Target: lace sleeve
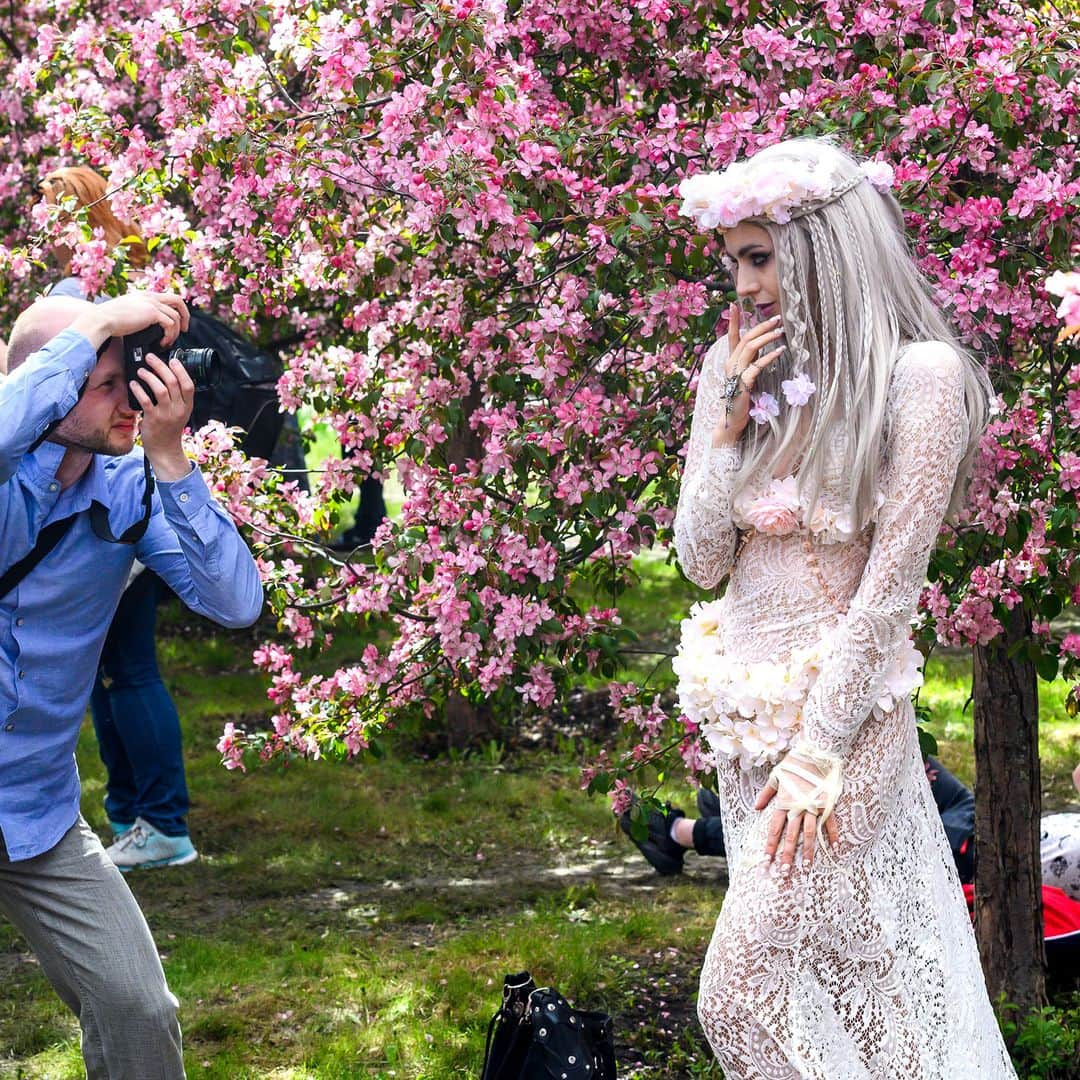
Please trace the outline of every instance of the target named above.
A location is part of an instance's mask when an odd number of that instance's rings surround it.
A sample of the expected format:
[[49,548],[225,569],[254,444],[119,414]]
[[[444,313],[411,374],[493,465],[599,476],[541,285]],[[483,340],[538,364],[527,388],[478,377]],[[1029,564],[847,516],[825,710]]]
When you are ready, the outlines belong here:
[[852,739],[882,692],[886,671],[910,632],[910,621],[950,498],[966,441],[962,360],[947,346],[933,341],[911,346],[897,362],[890,390],[891,427],[880,488],[884,501],[879,509],[872,545],[860,585],[832,641],[831,651],[805,704],[801,742],[819,750],[846,756]]
[[724,406],[721,396],[723,366],[728,353],[728,341],[723,337],[705,355],[698,384],[690,436],[674,525],[674,540],[679,563],[688,579],[705,588],[714,588],[730,569],[736,542],[736,531],[731,520],[733,483],[741,462],[741,450],[737,447],[712,447],[712,434],[723,414]]

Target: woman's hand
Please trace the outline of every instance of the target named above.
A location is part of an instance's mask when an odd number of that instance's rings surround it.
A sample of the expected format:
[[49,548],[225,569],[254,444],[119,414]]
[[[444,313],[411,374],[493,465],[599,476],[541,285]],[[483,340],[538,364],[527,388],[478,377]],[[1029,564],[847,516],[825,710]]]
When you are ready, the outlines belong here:
[[774,809],[768,828],[764,862],[772,863],[783,838],[781,857],[781,873],[787,875],[793,865],[800,838],[803,843],[803,860],[807,866],[812,865],[819,831],[823,827],[829,844],[835,844],[839,835],[832,812],[841,789],[841,763],[839,758],[807,749],[793,748],[774,769],[755,803],[755,810],[764,810],[775,798]]
[[729,332],[729,354],[725,367],[726,380],[738,379],[738,383],[726,388],[734,391],[730,398],[730,406],[713,432],[713,447],[734,445],[741,436],[749,420],[750,394],[760,373],[784,352],[784,346],[768,351],[783,334],[783,329],[780,325],[780,316],[776,316],[752,328],[740,337],[740,313],[738,305],[733,304],[730,311]]

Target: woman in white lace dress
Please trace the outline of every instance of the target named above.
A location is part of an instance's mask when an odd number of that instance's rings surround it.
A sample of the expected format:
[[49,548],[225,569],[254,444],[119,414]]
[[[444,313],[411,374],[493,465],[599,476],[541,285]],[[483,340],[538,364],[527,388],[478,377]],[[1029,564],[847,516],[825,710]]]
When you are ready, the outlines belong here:
[[[715,752],[731,881],[702,972],[698,1014],[728,1080],[996,1080],[1015,1076],[988,1000],[968,913],[921,759],[909,693],[917,683],[909,625],[943,518],[962,500],[963,481],[987,414],[989,388],[982,369],[956,341],[909,256],[887,165],[858,163],[828,142],[801,138],[773,146],[719,174],[700,175],[683,184],[684,210],[705,230],[721,230],[740,296],[768,321],[739,336],[739,313],[733,309],[731,332],[704,356],[675,527],[678,560],[689,578],[710,589],[729,579],[716,616],[701,633],[718,635],[719,661],[703,677],[713,701],[706,734]],[[756,714],[747,701],[782,701]]]

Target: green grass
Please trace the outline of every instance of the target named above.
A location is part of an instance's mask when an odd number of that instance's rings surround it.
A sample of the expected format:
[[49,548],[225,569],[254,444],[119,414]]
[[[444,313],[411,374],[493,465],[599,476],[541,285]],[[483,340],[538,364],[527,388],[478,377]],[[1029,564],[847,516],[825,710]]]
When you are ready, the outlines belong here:
[[[720,863],[688,857],[688,873],[676,881],[656,878],[616,829],[604,802],[587,798],[579,789],[580,751],[566,739],[558,752],[488,752],[422,761],[396,749],[385,760],[336,765],[312,761],[240,775],[222,770],[214,746],[224,721],[265,717],[264,679],[250,666],[251,637],[220,632],[172,613],[160,645],[163,668],[183,717],[192,805],[189,826],[203,858],[188,867],[136,874],[129,879],[155,934],[171,986],[180,998],[188,1074],[197,1078],[475,1078],[504,973],[528,968],[583,1007],[606,1009],[615,1016],[622,1077],[718,1078],[695,1020],[696,975],[724,892]],[[82,1076],[76,1024],[50,989],[21,939],[0,919],[0,1077],[65,1078]],[[970,673],[961,657],[934,658],[924,693],[945,763],[970,782],[970,709],[964,710]],[[642,561],[643,585],[622,599],[623,615],[654,648],[673,648],[680,618],[698,593],[659,559]],[[1044,779],[1051,796],[1065,804],[1078,726],[1063,709],[1064,687],[1042,687]],[[104,835],[103,773],[88,722],[78,747],[87,820]],[[669,788],[667,795],[689,808],[693,798],[685,788]],[[343,634],[334,648],[350,648]]]
[[[305,450],[305,461],[308,468],[317,471],[326,458],[341,458],[340,443],[331,425],[324,422],[315,422],[310,409],[305,408],[300,411],[298,419],[301,431],[308,433],[309,440]],[[384,500],[389,516],[394,517],[399,513],[403,499],[403,493],[395,470],[391,470],[384,480],[383,491]],[[339,517],[339,528],[342,532],[353,524],[356,510],[356,497],[347,505],[342,507]]]
[[[931,709],[932,721],[926,726],[939,742],[939,759],[969,787],[974,785],[974,765],[972,752],[973,722],[971,695],[972,668],[970,654],[933,654],[926,668],[926,684],[920,695],[920,702]],[[1063,679],[1051,683],[1039,682],[1040,722],[1039,738],[1044,810],[1076,808],[1077,793],[1070,775],[1080,759],[1080,717],[1070,717],[1065,707],[1065,700],[1071,684]]]
[[[224,715],[234,715],[235,693],[217,715],[212,693],[185,711],[193,806],[189,824],[203,857],[190,867],[129,878],[153,928],[171,986],[181,999],[188,1070],[192,1077],[443,1077],[476,1075],[486,1028],[505,973],[526,967],[580,1004],[627,1013],[652,978],[667,977],[674,946],[687,1007],[692,1009],[694,977],[721,895],[688,881],[661,885],[615,835],[608,810],[579,793],[574,763],[546,758],[493,767],[478,760],[425,762],[394,760],[343,767],[312,763],[240,776],[223,772],[211,747]],[[81,1075],[75,1026],[8,925],[0,923],[0,953],[6,990],[0,1005],[0,1075],[67,1078]],[[88,728],[78,750],[86,780],[85,813],[104,832],[101,770]],[[626,864],[627,879],[597,884],[588,869],[597,858]],[[654,1024],[635,1032],[643,1053],[653,1053]],[[681,1051],[683,1061],[706,1060],[700,1040]],[[173,683],[180,699],[193,673],[181,671]]]

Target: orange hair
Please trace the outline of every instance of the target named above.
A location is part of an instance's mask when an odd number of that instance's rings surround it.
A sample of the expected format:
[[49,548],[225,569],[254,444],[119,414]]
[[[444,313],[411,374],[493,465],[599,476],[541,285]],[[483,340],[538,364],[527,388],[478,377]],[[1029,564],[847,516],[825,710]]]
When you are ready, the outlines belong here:
[[[106,243],[112,248],[118,246],[125,237],[140,237],[138,244],[125,244],[129,262],[139,268],[146,265],[148,254],[136,227],[117,218],[113,212],[107,196],[107,181],[97,171],[85,166],[60,168],[47,175],[39,184],[39,189],[48,205],[56,205],[65,198],[74,197],[80,207],[87,207],[87,220],[92,229],[102,229]],[[66,274],[70,269],[70,257],[63,269]]]

